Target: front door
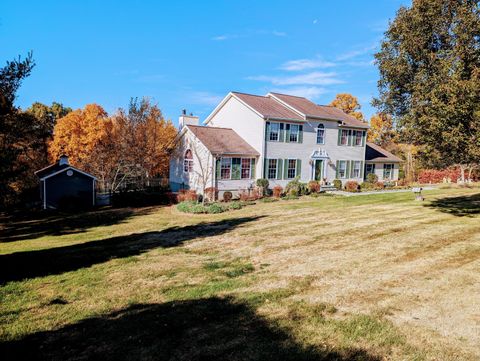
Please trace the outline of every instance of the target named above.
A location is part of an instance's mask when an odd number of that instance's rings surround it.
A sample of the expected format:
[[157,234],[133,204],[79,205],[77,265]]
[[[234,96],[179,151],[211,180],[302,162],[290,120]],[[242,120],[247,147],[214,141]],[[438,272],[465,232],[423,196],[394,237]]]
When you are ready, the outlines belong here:
[[315,159],[314,179],[317,181],[321,181],[323,176],[323,160],[321,160],[317,159],[316,161]]

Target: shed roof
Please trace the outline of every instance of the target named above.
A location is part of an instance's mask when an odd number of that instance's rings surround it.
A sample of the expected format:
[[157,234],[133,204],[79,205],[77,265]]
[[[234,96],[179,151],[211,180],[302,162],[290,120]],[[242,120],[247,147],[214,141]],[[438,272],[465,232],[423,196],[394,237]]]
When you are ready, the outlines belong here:
[[367,142],[366,147],[366,156],[365,158],[367,162],[402,162],[402,160],[396,156],[386,150],[375,144],[370,142]]

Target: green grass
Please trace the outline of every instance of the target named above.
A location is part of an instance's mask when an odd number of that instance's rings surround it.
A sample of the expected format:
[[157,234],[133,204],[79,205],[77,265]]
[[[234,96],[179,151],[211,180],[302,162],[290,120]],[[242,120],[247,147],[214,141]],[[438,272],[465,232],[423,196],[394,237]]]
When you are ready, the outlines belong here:
[[[426,202],[416,202],[411,192],[348,197],[336,196],[302,197],[285,201],[265,202],[222,214],[184,214],[172,206],[99,211],[86,214],[50,216],[46,218],[2,218],[0,252],[0,353],[8,359],[32,358],[61,359],[98,358],[108,354],[111,359],[143,359],[318,360],[430,360],[478,360],[475,307],[470,303],[475,296],[480,237],[478,189],[443,189],[425,192]],[[448,316],[441,312],[449,308]]]

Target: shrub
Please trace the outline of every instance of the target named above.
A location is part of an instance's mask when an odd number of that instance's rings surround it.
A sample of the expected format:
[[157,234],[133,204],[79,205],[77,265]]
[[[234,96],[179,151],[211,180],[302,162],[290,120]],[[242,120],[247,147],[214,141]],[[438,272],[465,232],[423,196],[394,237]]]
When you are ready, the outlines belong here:
[[225,210],[220,204],[216,203],[212,203],[206,207],[207,212],[211,214],[215,214],[224,212]]
[[266,198],[262,198],[260,201],[263,203],[270,203],[278,201],[278,198],[273,198],[270,197]]
[[195,191],[196,190],[189,190],[183,189],[178,192],[178,197],[177,195],[178,202],[191,201],[197,201],[198,199],[198,197]]
[[229,204],[229,209],[236,210],[241,209],[243,207],[241,202],[235,201],[234,201]]
[[182,212],[189,213],[190,213],[193,206],[197,204],[196,203],[191,201],[184,201],[177,204],[177,209]]
[[363,190],[367,191],[375,189],[374,188],[374,184],[367,181],[368,182],[364,182],[360,184],[360,189]]
[[205,188],[205,196],[209,201],[213,201],[217,199],[218,199],[218,189],[215,187],[207,187],[209,188]]
[[378,182],[378,177],[377,175],[373,173],[369,173],[367,176],[367,182],[373,184],[377,182]]
[[203,213],[207,213],[207,210],[205,206],[199,203],[195,203],[190,209],[190,213],[199,214]]
[[320,183],[317,181],[313,180],[309,182],[308,183],[308,189],[310,193],[318,193],[320,190]]
[[421,183],[441,183],[445,181],[449,182],[447,181],[456,182],[460,177],[460,170],[457,166],[457,168],[450,168],[441,170],[431,169],[425,169],[420,172],[417,180]]
[[267,189],[269,185],[269,183],[268,179],[261,178],[256,180],[256,184],[257,186],[262,188]]
[[296,196],[302,195],[303,194],[307,194],[307,186],[306,184],[299,181],[299,177],[296,177],[286,185],[285,189],[285,193],[288,194],[292,194],[292,192],[294,192]]
[[338,190],[341,190],[342,188],[342,184],[341,180],[337,179],[336,178],[333,182],[334,187]]
[[232,192],[228,191],[225,191],[223,194],[223,201],[228,202],[230,202],[232,198],[233,197]]
[[358,182],[354,181],[347,181],[345,185],[345,190],[349,192],[358,192],[359,190],[359,186]]
[[383,190],[384,188],[384,184],[381,182],[377,182],[373,184],[373,189],[376,190]]
[[239,193],[239,197],[240,201],[247,201],[249,198],[250,197],[247,191],[243,190]]
[[281,185],[276,185],[275,187],[274,185],[273,191],[273,195],[275,198],[279,198],[281,195],[283,191],[283,187],[279,186]]
[[239,199],[242,201],[254,201],[258,199],[262,198],[262,193],[259,189],[255,188],[249,191],[243,190],[239,193]]
[[298,199],[298,196],[294,194],[288,194],[285,196],[281,198],[284,200],[291,200]]

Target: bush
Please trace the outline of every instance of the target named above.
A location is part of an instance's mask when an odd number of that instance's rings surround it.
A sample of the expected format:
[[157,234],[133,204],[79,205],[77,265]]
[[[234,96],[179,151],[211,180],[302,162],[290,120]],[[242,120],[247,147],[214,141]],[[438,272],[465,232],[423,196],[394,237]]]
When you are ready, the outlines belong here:
[[269,183],[268,179],[261,178],[256,180],[256,185],[259,187],[266,189],[269,187]]
[[256,188],[249,191],[243,190],[239,193],[239,199],[242,201],[254,201],[260,198],[262,198],[262,194],[260,190]]
[[241,209],[243,207],[241,202],[235,201],[234,201],[229,204],[229,209],[236,210]]
[[320,183],[317,181],[313,180],[309,182],[308,183],[308,189],[310,193],[316,193],[320,192]]
[[189,213],[191,212],[191,208],[195,205],[196,205],[196,203],[191,201],[185,201],[177,204],[177,209],[182,212]]
[[211,214],[223,213],[225,210],[222,206],[217,203],[212,203],[205,208],[207,208],[207,212]]
[[354,181],[347,181],[345,185],[345,190],[348,192],[358,192],[359,190],[359,186],[358,182]]
[[233,197],[232,192],[229,191],[225,191],[223,194],[223,201],[228,202],[230,202]]
[[177,195],[178,202],[191,201],[197,201],[198,199],[198,197],[195,191],[196,190],[189,190],[183,189],[178,192],[178,197]]
[[455,182],[461,177],[460,172],[461,174],[460,170],[457,166],[456,168],[450,168],[441,170],[431,169],[427,169],[423,170],[419,173],[418,180],[421,183],[443,183],[444,181],[451,182]]
[[295,196],[299,196],[305,194],[307,194],[307,186],[306,184],[299,181],[299,177],[296,177],[286,185],[285,190],[286,195],[291,194],[294,192]]
[[199,203],[195,203],[190,209],[190,213],[199,214],[203,213],[207,213],[207,210],[205,206]]
[[218,199],[218,189],[215,187],[207,187],[209,188],[205,188],[205,196],[209,201],[213,201],[217,199]]
[[360,189],[363,190],[367,191],[375,189],[374,188],[374,184],[370,182],[367,181],[360,184]]
[[285,196],[281,198],[284,200],[293,200],[298,199],[298,196],[293,194],[288,194]]
[[283,190],[283,187],[279,186],[281,185],[276,185],[273,189],[273,196],[276,198],[280,198],[282,194]]
[[337,179],[336,178],[333,182],[334,187],[338,190],[341,190],[342,188],[342,184],[341,180]]
[[273,198],[269,197],[267,198],[262,198],[260,201],[260,202],[265,203],[270,203],[278,201],[278,198]]
[[367,182],[373,184],[377,182],[378,182],[378,177],[377,175],[373,173],[369,173],[367,176]]

